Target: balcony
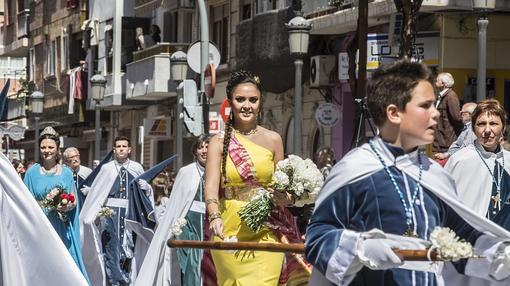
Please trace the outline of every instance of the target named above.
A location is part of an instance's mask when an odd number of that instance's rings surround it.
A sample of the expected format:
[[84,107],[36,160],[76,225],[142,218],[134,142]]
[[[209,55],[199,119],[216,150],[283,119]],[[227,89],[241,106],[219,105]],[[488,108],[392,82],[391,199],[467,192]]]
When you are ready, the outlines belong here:
[[152,101],[165,99],[171,97],[176,96],[176,84],[171,80],[170,73],[170,55],[179,49],[184,50],[189,44],[167,43],[161,43],[152,47],[139,51],[133,53],[133,62],[126,64],[126,99],[131,100],[148,100]]
[[3,48],[0,48],[0,56],[25,57],[28,53],[28,26],[29,10],[23,10],[17,14],[16,22],[10,25],[4,26],[1,32],[1,35],[3,43]]

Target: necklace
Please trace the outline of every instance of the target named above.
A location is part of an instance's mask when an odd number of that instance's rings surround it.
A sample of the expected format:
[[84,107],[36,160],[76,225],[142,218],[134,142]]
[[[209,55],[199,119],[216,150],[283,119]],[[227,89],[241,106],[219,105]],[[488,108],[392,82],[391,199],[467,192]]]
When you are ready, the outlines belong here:
[[42,172],[43,173],[48,175],[52,175],[56,174],[58,169],[58,165],[56,165],[48,170],[45,169],[44,166],[41,165],[40,168]]
[[235,132],[246,136],[255,134],[258,130],[257,126],[254,126],[256,127],[248,131],[243,131],[235,129],[234,130]]
[[[498,173],[497,180],[496,179],[496,174],[493,174],[493,173],[487,163],[484,159],[480,151],[475,146],[475,149],[477,152],[480,158],[486,167],[489,172],[491,176],[492,180],[496,187],[496,194],[495,196],[491,196],[491,198],[494,202],[494,203],[493,207],[498,209],[499,212],[501,209],[501,193],[502,181],[504,170],[504,155],[503,153],[502,160],[502,166],[497,169]],[[499,165],[499,164],[496,159],[494,164]]]
[[407,228],[403,235],[413,237],[418,237],[415,231],[414,233],[413,227],[414,205],[416,202],[417,195],[422,192],[421,182],[423,170],[423,166],[420,154],[418,150],[419,175],[419,179],[417,184],[416,184],[414,192],[410,201],[408,205],[405,199],[404,194],[399,187],[393,174],[389,168],[384,161],[382,157],[376,149],[371,139],[369,142],[371,148],[376,155],[379,161],[380,161],[393,184],[395,189],[398,194],[406,215],[406,220]]
[[[129,162],[129,158],[127,162],[125,169],[123,166],[125,164],[120,164],[119,162],[120,168],[117,166],[117,162],[114,163],[119,179],[119,188],[120,192],[126,191],[125,190],[125,186],[123,185],[123,181],[126,177],[127,170],[129,166],[130,160]],[[126,183],[127,185],[127,182]]]

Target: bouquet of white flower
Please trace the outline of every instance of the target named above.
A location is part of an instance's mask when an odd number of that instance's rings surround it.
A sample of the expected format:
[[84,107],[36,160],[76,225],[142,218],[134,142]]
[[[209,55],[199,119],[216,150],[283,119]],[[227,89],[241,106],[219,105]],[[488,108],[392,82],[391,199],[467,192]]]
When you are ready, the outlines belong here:
[[[301,207],[308,204],[313,204],[324,182],[323,175],[314,163],[309,159],[304,160],[298,156],[294,155],[289,155],[288,159],[283,160],[277,163],[276,170],[274,176],[274,182],[272,186],[276,191],[289,192],[295,200],[294,206]],[[241,218],[253,232],[258,232],[269,216],[274,206],[269,196],[268,190],[260,189],[257,195],[246,205],[238,212]]]
[[309,204],[313,204],[324,182],[324,178],[322,174],[315,164],[309,159],[304,160],[298,156],[294,155],[289,155],[288,158],[277,163],[276,169],[274,177],[275,182],[274,187],[278,190],[286,191],[292,194],[295,199],[294,205],[300,207]]
[[461,259],[470,258],[474,257],[473,254],[473,249],[472,245],[468,242],[462,240],[457,236],[455,232],[450,229],[446,227],[436,227],[430,235],[431,246],[429,249],[429,253],[432,251],[436,251],[439,259],[444,260],[457,261]]

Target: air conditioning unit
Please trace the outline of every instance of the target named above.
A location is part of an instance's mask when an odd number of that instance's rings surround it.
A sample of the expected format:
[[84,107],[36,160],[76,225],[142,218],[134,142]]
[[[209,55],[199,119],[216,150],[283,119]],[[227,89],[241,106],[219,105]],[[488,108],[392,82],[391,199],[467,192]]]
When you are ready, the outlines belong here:
[[332,84],[330,77],[331,72],[335,66],[335,55],[318,55],[311,57],[310,70],[310,87],[316,87],[331,86]]

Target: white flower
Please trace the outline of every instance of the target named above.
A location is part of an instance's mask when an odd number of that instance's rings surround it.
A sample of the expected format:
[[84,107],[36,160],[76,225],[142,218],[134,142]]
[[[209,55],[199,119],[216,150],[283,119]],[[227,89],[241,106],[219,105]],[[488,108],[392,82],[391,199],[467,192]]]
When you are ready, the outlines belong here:
[[182,230],[181,227],[177,226],[179,225],[174,225],[171,229],[172,234],[175,236],[180,236],[178,235],[182,234]]
[[185,219],[181,217],[182,218],[178,218],[176,221],[176,225],[177,223],[180,227],[184,227],[182,226],[186,225],[187,222],[186,219]]
[[447,228],[436,227],[430,235],[430,240],[432,243],[432,249],[435,249],[438,253],[440,258],[446,260],[456,261],[460,259],[472,257],[473,255],[473,248],[471,244],[465,241],[461,241],[451,229]]
[[238,242],[238,238],[235,236],[228,236],[230,237],[226,237],[224,240],[224,242]]
[[446,246],[451,244],[456,241],[456,236],[454,232],[448,228],[440,228],[438,227],[434,229],[434,230],[430,235],[430,241],[431,241],[433,245],[440,247]]
[[264,188],[260,188],[255,196],[252,197],[251,201],[255,201],[263,197],[264,196],[269,196],[269,192],[265,189]]
[[277,186],[278,189],[286,189],[288,186],[290,182],[289,177],[285,172],[281,171],[276,171],[274,175],[275,182]]

